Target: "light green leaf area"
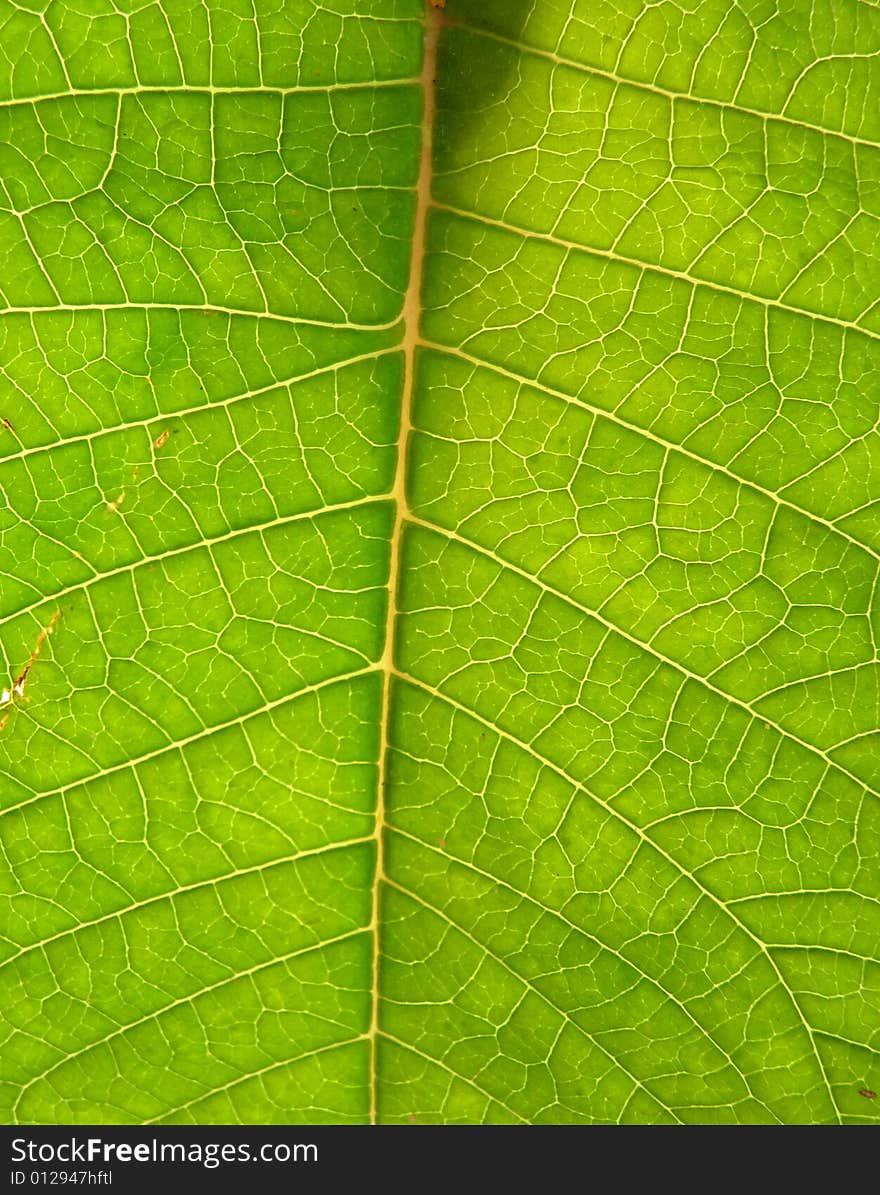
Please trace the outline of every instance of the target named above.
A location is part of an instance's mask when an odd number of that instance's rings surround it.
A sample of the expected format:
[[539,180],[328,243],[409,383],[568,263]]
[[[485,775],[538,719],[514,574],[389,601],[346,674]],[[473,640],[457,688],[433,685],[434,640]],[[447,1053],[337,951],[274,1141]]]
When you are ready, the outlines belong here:
[[880,396],[880,9],[861,0],[449,0],[442,15],[417,0],[188,0],[0,3],[0,668],[0,1119],[7,1123],[862,1124],[877,1122],[880,1084]]

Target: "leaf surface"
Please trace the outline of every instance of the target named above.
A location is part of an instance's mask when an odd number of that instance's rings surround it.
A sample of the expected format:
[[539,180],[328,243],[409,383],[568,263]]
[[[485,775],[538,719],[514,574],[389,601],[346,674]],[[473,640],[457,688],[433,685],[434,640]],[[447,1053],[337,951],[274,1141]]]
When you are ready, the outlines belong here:
[[5,9],[0,29],[0,419],[0,645],[8,678],[0,707],[2,1119],[18,1123],[870,1123],[878,1077],[880,842],[878,294],[880,10],[859,0],[711,1],[688,7],[637,0],[450,0],[442,12],[415,0],[175,0],[80,7],[59,1]]

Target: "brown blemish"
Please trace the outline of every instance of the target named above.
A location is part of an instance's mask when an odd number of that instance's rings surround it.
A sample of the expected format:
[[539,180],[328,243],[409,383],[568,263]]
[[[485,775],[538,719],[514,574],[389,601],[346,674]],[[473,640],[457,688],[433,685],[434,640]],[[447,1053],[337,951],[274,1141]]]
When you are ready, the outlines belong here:
[[170,437],[170,430],[165,429],[159,434],[154,441],[154,448],[157,450],[161,450],[167,443]]
[[11,709],[16,703],[30,700],[25,694],[25,689],[30,673],[40,654],[46,641],[53,632],[60,617],[60,611],[56,611],[46,626],[40,631],[33,649],[24,668],[13,682],[10,688],[4,688],[0,693],[0,708],[7,707],[5,712],[0,720],[0,731],[4,728],[8,720]]

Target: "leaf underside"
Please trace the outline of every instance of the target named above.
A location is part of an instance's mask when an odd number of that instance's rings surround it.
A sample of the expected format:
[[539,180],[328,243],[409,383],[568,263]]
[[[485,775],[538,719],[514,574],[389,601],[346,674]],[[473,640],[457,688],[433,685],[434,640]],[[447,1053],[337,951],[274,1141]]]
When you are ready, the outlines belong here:
[[0,550],[2,933],[0,940],[0,1117],[14,1123],[866,1123],[877,1120],[880,1029],[880,614],[880,401],[880,9],[861,0],[450,0],[442,14],[415,0],[35,0],[26,7],[0,0]]

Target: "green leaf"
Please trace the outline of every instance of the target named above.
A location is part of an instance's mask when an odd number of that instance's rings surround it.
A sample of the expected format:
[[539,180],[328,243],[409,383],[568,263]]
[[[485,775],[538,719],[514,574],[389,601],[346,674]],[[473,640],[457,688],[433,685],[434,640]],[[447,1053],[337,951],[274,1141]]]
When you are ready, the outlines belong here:
[[2,4],[0,95],[0,641],[7,678],[0,696],[2,1120],[19,1123],[876,1123],[880,1068],[880,674],[878,662],[880,268],[880,9],[860,1],[449,0],[443,12],[416,0],[178,0]]

